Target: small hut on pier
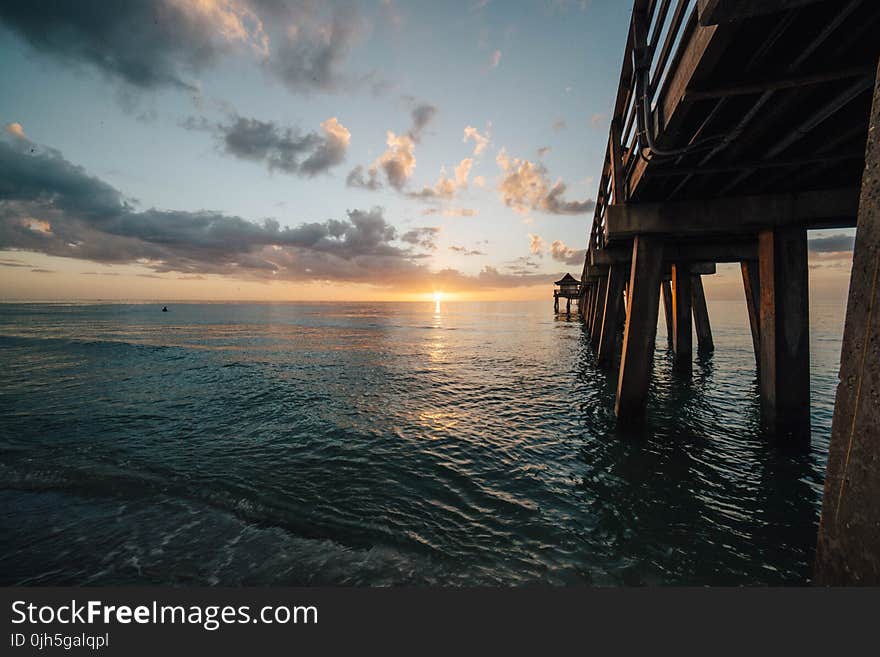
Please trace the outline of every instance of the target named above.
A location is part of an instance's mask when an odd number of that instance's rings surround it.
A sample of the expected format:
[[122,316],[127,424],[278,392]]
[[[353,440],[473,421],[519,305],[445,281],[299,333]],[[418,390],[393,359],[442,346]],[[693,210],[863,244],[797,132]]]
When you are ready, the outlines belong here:
[[570,273],[566,273],[564,277],[553,284],[557,287],[554,291],[554,312],[559,314],[559,298],[566,298],[566,315],[570,315],[571,311],[571,300],[575,298],[576,302],[579,298],[581,285],[579,280],[575,279]]

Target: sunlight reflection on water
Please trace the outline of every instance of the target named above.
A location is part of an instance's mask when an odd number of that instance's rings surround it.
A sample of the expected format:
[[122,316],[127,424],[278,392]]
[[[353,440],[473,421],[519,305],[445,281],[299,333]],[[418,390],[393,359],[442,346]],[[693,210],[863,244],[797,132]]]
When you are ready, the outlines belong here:
[[813,449],[792,454],[770,446],[760,432],[751,341],[741,303],[710,302],[717,353],[696,361],[692,383],[673,378],[665,334],[660,328],[646,428],[622,434],[612,414],[616,378],[598,370],[580,321],[552,315],[552,303],[453,303],[437,301],[420,304],[180,304],[164,315],[151,305],[8,305],[0,317],[0,341],[5,367],[0,379],[0,499],[0,583],[406,584],[643,583],[729,584],[806,582],[810,572],[839,355],[842,314],[839,308],[814,307],[812,333]]

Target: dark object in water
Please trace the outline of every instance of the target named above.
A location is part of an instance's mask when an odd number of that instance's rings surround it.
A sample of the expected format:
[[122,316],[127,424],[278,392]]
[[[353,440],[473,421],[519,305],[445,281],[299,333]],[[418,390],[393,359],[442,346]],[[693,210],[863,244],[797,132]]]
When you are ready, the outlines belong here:
[[168,310],[167,306],[163,306],[162,311],[163,312],[168,312]]

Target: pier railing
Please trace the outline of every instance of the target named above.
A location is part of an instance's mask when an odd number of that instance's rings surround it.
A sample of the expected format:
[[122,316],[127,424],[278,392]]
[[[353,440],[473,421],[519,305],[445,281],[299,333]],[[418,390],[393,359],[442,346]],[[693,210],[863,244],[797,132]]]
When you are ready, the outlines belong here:
[[[697,0],[636,0],[627,39],[619,86],[611,121],[608,144],[606,150],[589,240],[589,254],[605,247],[604,229],[608,206],[612,204],[625,203],[629,198],[629,190],[645,168],[638,166],[648,146],[649,131],[654,131],[656,104],[664,89],[671,81],[671,72],[677,68],[681,55],[681,44],[686,44],[698,24]],[[591,259],[588,258],[584,272],[585,276]]]

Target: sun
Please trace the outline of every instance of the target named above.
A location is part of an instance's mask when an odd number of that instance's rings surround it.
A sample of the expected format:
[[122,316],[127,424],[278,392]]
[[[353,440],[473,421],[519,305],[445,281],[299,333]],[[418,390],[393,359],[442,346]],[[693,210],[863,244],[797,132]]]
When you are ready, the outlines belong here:
[[433,294],[433,299],[435,303],[439,303],[442,301],[443,297],[443,292],[439,291],[434,291]]

